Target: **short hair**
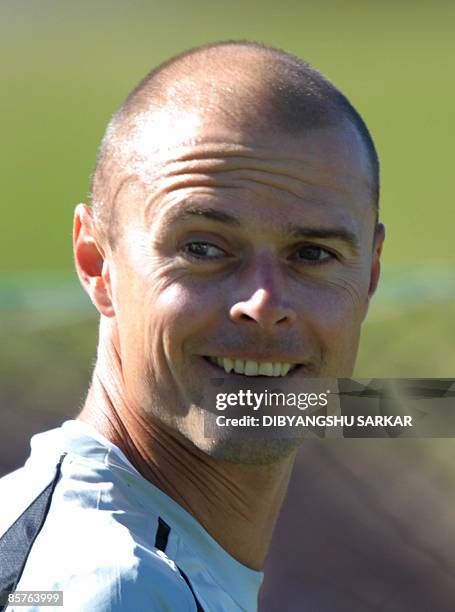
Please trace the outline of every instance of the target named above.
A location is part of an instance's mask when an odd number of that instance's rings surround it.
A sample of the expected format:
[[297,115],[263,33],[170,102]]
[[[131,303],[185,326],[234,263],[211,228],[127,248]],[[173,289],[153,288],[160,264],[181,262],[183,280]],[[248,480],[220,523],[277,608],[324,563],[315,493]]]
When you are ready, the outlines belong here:
[[354,126],[364,145],[371,172],[371,196],[377,219],[379,204],[379,159],[370,133],[363,119],[347,98],[323,75],[306,61],[281,49],[251,41],[223,41],[193,48],[173,57],[150,71],[126,99],[110,120],[100,146],[92,177],[90,194],[92,206],[103,238],[114,248],[118,234],[116,207],[116,199],[122,186],[118,184],[120,171],[129,166],[122,143],[131,131],[134,121],[140,114],[166,110],[172,104],[173,112],[196,108],[194,98],[206,84],[212,85],[214,77],[238,86],[238,77],[247,78],[247,86],[233,92],[230,101],[240,105],[239,117],[246,112],[248,125],[254,122],[294,136],[310,130],[341,125],[345,118]]

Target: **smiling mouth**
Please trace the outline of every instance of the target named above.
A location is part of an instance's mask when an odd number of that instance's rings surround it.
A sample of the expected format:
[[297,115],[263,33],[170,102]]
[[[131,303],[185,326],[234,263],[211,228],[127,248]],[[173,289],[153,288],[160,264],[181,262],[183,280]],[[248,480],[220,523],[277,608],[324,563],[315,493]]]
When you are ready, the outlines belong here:
[[222,357],[204,356],[205,360],[221,369],[227,374],[231,373],[249,376],[283,377],[294,371],[302,366],[302,364],[289,363],[283,362],[262,362],[233,358]]

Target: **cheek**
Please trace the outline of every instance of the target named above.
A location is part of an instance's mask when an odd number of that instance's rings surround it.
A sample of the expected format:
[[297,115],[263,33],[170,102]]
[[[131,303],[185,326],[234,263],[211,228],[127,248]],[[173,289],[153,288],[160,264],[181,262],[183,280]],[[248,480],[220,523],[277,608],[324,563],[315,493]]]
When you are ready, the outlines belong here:
[[206,329],[208,324],[219,310],[219,300],[214,293],[214,288],[203,284],[198,285],[190,282],[179,282],[166,287],[160,294],[155,302],[155,306],[159,311],[159,335],[162,339],[163,350],[170,361],[183,358],[186,351],[194,350],[198,347],[191,347],[192,338],[196,338],[202,335]]
[[117,349],[121,363],[124,391],[129,399],[136,405],[146,406],[148,401],[144,392],[148,377],[150,354],[150,339],[148,315],[149,309],[147,295],[139,295],[134,287],[134,283],[130,283],[123,294],[116,307],[116,320],[119,342]]
[[322,324],[326,323],[328,327],[338,328],[344,324],[361,322],[367,302],[367,292],[365,283],[340,277],[331,279],[326,279],[322,282],[314,282],[306,284],[300,294],[300,302],[303,308]]
[[[117,307],[122,344],[122,355],[126,354],[129,364],[134,364],[135,369],[149,374],[154,371],[157,377],[165,376],[165,370],[171,368],[173,362],[183,354],[186,339],[194,332],[204,329],[204,323],[210,315],[210,311],[216,307],[218,290],[213,288],[215,284],[189,278],[185,271],[152,258],[144,259],[141,264],[124,271],[116,289],[116,294],[122,297]],[[138,274],[137,270],[151,270],[150,274]]]
[[351,363],[357,351],[361,325],[365,312],[367,301],[361,290],[354,284],[338,280],[331,282],[325,282],[317,286],[314,285],[305,292],[303,307],[303,319],[306,323],[307,330],[325,362],[341,363],[346,362]]

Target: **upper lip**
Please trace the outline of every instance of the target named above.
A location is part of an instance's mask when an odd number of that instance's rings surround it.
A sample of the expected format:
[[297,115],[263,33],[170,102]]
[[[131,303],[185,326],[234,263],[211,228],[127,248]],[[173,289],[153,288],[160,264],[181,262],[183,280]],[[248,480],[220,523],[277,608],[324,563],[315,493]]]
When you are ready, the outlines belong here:
[[296,358],[278,354],[268,355],[261,355],[249,353],[247,354],[239,350],[239,353],[231,354],[227,355],[222,353],[208,354],[202,355],[205,357],[215,357],[228,358],[233,360],[238,359],[248,361],[253,361],[261,363],[272,363],[276,362],[285,363],[295,364],[297,365],[304,364],[303,360]]

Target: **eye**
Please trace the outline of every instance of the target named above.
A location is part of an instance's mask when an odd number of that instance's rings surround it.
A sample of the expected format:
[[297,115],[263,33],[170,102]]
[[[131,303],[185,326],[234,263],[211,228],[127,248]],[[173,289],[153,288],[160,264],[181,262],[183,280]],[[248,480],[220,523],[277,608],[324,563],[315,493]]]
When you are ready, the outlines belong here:
[[335,254],[319,246],[315,245],[306,245],[298,249],[297,254],[297,259],[298,261],[310,264],[321,264],[326,263],[336,258]]
[[200,241],[193,241],[184,245],[183,250],[185,254],[192,258],[209,260],[210,259],[217,259],[221,257],[225,254],[224,250],[208,242]]

